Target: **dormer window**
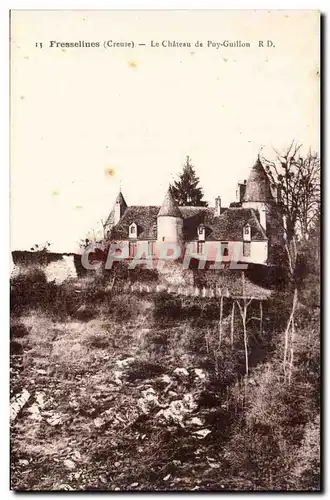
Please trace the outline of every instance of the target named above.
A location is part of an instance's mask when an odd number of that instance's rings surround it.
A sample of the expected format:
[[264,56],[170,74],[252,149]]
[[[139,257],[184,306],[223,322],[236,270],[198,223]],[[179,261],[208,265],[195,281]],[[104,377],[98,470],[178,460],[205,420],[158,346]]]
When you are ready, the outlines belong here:
[[132,223],[129,227],[129,238],[137,238],[137,225],[134,223]]
[[200,241],[204,241],[205,239],[205,226],[202,224],[198,226],[198,231],[197,229],[198,236],[198,240]]
[[251,226],[248,224],[246,224],[243,228],[243,241],[251,241]]

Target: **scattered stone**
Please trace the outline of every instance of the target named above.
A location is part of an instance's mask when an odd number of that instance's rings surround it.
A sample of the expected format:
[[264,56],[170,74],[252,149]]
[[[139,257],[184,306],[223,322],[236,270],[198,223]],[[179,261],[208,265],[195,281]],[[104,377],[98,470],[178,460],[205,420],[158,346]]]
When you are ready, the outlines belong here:
[[[79,404],[78,403],[76,400],[73,400],[69,402],[69,406],[74,409],[78,409],[79,408]],[[93,408],[89,411],[93,412],[95,409]]]
[[155,394],[155,390],[151,387],[150,387],[141,393],[144,395],[151,394]]
[[123,383],[120,377],[121,377],[123,373],[120,371],[114,371],[114,382],[118,385],[122,385]]
[[209,467],[214,468],[212,469],[216,469],[220,468],[220,464],[214,463],[209,463],[209,465],[208,463]]
[[189,376],[189,372],[184,368],[179,368],[179,367],[174,370],[174,374],[178,375]]
[[104,474],[100,474],[99,477],[100,482],[104,484],[107,484],[108,481],[106,475]]
[[171,421],[174,423],[179,425],[184,428],[183,418],[188,417],[191,412],[196,409],[197,405],[193,398],[192,394],[188,393],[189,394],[184,395],[183,399],[179,400],[175,400],[170,403],[170,405],[161,410],[156,414],[156,418],[162,417],[166,422]]
[[211,431],[207,429],[203,429],[201,430],[195,431],[194,434],[201,439],[205,438],[210,432],[211,434]]
[[181,461],[179,460],[172,460],[173,465],[177,466],[180,465],[181,465]]
[[183,399],[184,403],[189,410],[191,411],[197,408],[197,406],[198,406],[191,393],[186,393],[188,394],[185,394]]
[[81,460],[81,455],[79,451],[77,450],[75,450],[72,454],[71,457],[77,460]]
[[13,421],[15,420],[18,414],[25,405],[29,399],[30,397],[30,393],[25,389],[24,389],[21,394],[18,395],[13,397],[10,404],[10,420]]
[[56,413],[52,415],[53,416],[47,419],[47,423],[52,426],[56,426],[62,424],[63,422],[63,418],[60,414],[56,414]]
[[45,396],[45,393],[41,392],[37,392],[35,397],[36,401],[40,407],[43,407],[45,404],[44,400]]
[[189,423],[192,425],[202,426],[203,424],[203,423],[199,417],[193,417],[190,421],[189,419]]
[[164,383],[168,384],[172,382],[172,379],[168,376],[170,375],[164,374],[161,378],[161,379]]
[[163,479],[163,481],[167,481],[171,476],[171,474],[166,475]]
[[19,459],[18,463],[20,464],[18,465],[27,466],[29,463],[30,462],[26,459]]
[[207,377],[206,376],[202,369],[195,368],[194,371],[197,377],[201,379],[202,380],[203,380]]
[[28,411],[30,414],[30,418],[37,421],[41,421],[42,419],[42,417],[40,413],[39,407],[37,403],[34,403],[28,410]]
[[70,485],[66,484],[62,484],[58,486],[58,490],[65,491],[72,491],[74,490]]
[[99,428],[103,426],[105,422],[104,421],[102,418],[98,417],[94,419],[94,423],[95,427]]
[[72,460],[68,459],[64,460],[63,464],[67,469],[71,470],[75,469],[76,465],[75,464]]
[[129,487],[129,488],[133,488],[138,486],[139,483],[137,482],[132,483]]
[[135,361],[135,358],[133,357],[129,357],[123,360],[117,360],[116,363],[120,368],[125,368],[131,364]]

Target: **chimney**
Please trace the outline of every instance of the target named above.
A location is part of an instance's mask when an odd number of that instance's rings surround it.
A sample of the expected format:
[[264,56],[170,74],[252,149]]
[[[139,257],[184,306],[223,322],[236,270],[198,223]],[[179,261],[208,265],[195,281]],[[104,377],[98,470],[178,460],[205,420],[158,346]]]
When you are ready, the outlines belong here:
[[242,202],[245,194],[246,186],[247,182],[245,179],[243,183],[239,182],[237,186],[236,197],[236,201],[238,202]]
[[217,196],[219,197],[215,198],[215,214],[214,212],[215,217],[219,217],[221,213],[221,197]]

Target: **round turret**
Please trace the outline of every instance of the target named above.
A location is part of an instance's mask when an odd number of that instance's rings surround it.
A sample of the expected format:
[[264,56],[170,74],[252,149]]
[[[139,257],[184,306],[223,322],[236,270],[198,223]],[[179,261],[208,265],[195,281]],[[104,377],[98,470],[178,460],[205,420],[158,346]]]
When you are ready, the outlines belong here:
[[183,222],[182,215],[178,206],[174,199],[172,194],[170,188],[169,188],[166,195],[157,217],[157,237],[158,241],[169,242],[173,243],[178,242],[182,239],[182,230]]

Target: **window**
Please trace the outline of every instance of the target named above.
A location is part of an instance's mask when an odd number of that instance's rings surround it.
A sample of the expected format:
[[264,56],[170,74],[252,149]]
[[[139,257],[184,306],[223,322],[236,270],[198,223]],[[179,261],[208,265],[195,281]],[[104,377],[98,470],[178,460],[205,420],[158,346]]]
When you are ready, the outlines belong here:
[[198,240],[200,241],[205,240],[205,227],[202,223],[201,225],[199,225],[197,230],[198,236]]
[[203,254],[204,252],[204,242],[199,242],[201,241],[197,242],[197,253],[199,254]]
[[248,224],[246,224],[243,228],[243,241],[247,241],[247,242],[251,241],[251,226]]
[[251,253],[251,243],[249,242],[243,242],[243,256],[245,257],[249,257]]
[[221,254],[224,258],[225,257],[229,256],[229,253],[228,242],[221,242]]
[[129,242],[129,257],[134,258],[136,255],[137,248],[137,244],[132,242]]
[[132,223],[129,227],[129,237],[132,238],[136,238],[137,236],[137,225],[134,223]]

